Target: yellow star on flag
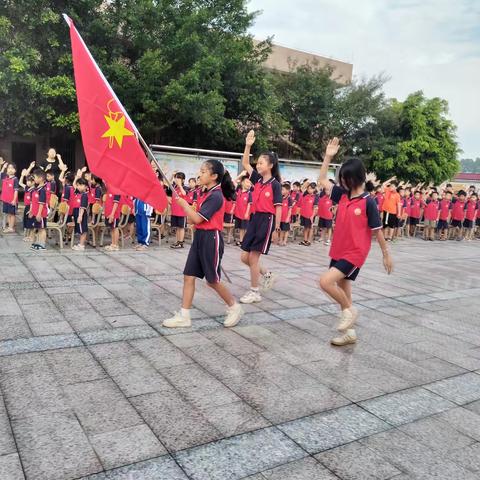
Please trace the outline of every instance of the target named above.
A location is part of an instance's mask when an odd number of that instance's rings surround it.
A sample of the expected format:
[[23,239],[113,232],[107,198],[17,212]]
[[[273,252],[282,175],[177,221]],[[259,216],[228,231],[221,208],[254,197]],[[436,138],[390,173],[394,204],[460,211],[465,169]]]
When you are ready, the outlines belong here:
[[107,115],[104,115],[106,121],[107,121],[109,128],[102,136],[101,138],[109,138],[109,148],[113,147],[114,138],[121,149],[123,141],[123,137],[128,136],[134,136],[134,133],[126,128],[125,127],[125,116],[122,115],[118,120],[116,120]]

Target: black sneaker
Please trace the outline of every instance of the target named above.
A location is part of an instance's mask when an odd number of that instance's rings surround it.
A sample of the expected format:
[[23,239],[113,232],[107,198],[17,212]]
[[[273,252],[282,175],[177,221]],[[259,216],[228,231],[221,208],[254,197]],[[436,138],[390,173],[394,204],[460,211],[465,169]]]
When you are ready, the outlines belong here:
[[30,249],[35,250],[37,249],[35,248],[39,245],[34,243],[30,246]]
[[36,245],[32,245],[32,248],[37,251],[41,251],[46,250],[46,247],[42,245],[38,244],[34,244]]
[[178,242],[170,246],[170,248],[175,249],[183,249],[184,247],[183,242]]

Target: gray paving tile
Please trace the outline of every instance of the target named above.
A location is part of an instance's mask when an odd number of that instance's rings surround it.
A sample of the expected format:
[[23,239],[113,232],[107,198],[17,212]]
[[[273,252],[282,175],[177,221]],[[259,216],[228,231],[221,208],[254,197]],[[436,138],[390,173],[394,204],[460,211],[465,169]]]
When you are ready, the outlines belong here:
[[436,416],[435,417],[452,426],[457,430],[470,437],[480,442],[480,414],[475,413],[474,411],[469,411],[468,406],[465,408],[455,408],[442,413]]
[[163,455],[167,453],[166,449],[162,445],[147,425],[140,425],[118,430],[90,436],[89,439],[101,462],[105,470],[107,470],[138,462]]
[[362,409],[356,406],[347,406],[339,409],[314,415],[289,422],[278,426],[279,428],[297,443],[310,453],[316,453],[348,443],[361,438],[390,428],[389,425]]
[[0,456],[0,478],[3,480],[24,480],[25,478],[18,454],[16,453]]
[[459,405],[463,405],[480,399],[480,375],[475,373],[466,373],[466,374],[436,382],[423,387]]
[[[15,443],[12,435],[9,418],[6,413],[0,413],[0,456],[15,453],[16,451]],[[4,412],[5,411],[3,407]]]
[[137,413],[115,385],[110,379],[106,379],[65,386],[64,390],[69,403],[77,416],[82,426],[88,435],[98,434],[121,429],[144,423]]
[[420,418],[444,411],[454,407],[454,404],[433,393],[421,388],[415,388],[387,395],[362,402],[359,404],[365,409],[380,418],[393,425],[399,425],[411,422]]
[[78,421],[72,413],[68,414],[53,414],[14,420],[12,424],[18,446],[21,453],[22,462],[27,478],[43,480],[74,478],[98,472],[103,469]]
[[476,443],[474,444],[448,453],[448,458],[480,476],[480,443]]
[[474,439],[462,433],[451,425],[434,416],[422,419],[399,427],[399,429],[418,441],[432,449],[443,452],[447,452],[466,447],[475,443]]
[[79,346],[83,345],[81,340],[76,335],[73,334],[69,335],[54,335],[39,337],[4,341],[0,342],[0,356],[14,355],[16,354],[34,352],[43,351],[61,348],[65,348]]
[[139,327],[132,327],[114,328],[106,330],[102,330],[78,333],[80,337],[85,344],[92,344],[113,342],[120,341],[154,337],[158,336],[158,333],[149,326],[141,326]]
[[194,363],[194,361],[186,355],[178,348],[165,338],[159,337],[154,338],[130,341],[130,344],[158,370],[165,368]]
[[177,392],[164,392],[142,395],[131,398],[131,402],[140,413],[142,417],[169,451],[176,451],[216,440],[222,437],[221,433],[207,420],[199,410],[187,402]]
[[312,457],[307,457],[275,468],[273,469],[262,472],[263,478],[269,480],[334,480],[338,478],[324,467]]
[[305,452],[275,427],[265,429],[233,437],[180,452],[175,455],[176,459],[192,480],[236,480],[306,456]]
[[86,477],[82,480],[151,480],[155,479],[164,480],[190,480],[182,471],[170,456],[163,456],[159,458],[149,460],[99,474]]
[[385,459],[377,452],[365,446],[358,442],[354,442],[319,454],[315,456],[319,461],[343,480],[366,480],[370,479],[385,480],[395,478],[403,472]]

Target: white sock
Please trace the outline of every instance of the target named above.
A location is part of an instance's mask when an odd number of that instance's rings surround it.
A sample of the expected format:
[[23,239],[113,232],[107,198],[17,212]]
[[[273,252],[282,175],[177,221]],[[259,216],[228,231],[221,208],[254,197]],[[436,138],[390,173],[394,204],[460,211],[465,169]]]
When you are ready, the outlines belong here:
[[251,291],[258,293],[259,291],[259,287],[251,287]]
[[181,308],[181,313],[182,317],[186,319],[190,319],[190,309]]

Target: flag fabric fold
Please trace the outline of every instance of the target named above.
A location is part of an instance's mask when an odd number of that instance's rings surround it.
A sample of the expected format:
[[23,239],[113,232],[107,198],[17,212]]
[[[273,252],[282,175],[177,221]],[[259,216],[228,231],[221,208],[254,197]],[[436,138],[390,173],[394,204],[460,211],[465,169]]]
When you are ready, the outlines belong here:
[[102,178],[112,192],[133,196],[152,206],[157,210],[163,211],[167,205],[167,199],[164,189],[153,170],[138,140],[138,130],[101,71],[70,18],[63,15],[70,28],[73,63],[82,141],[89,169],[93,174]]

